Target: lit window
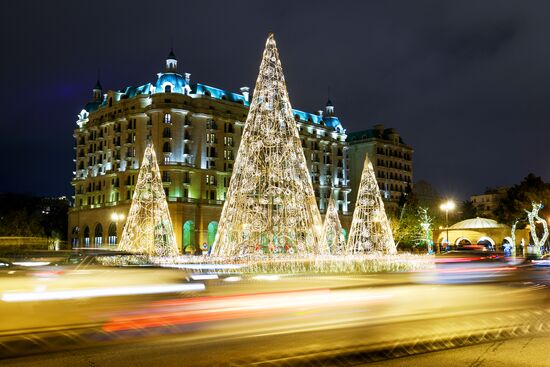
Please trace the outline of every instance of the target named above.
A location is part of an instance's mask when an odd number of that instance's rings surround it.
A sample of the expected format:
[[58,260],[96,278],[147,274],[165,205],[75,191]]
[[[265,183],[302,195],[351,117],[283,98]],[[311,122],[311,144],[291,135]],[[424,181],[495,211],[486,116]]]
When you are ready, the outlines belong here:
[[171,123],[171,114],[165,114],[164,117],[164,123]]

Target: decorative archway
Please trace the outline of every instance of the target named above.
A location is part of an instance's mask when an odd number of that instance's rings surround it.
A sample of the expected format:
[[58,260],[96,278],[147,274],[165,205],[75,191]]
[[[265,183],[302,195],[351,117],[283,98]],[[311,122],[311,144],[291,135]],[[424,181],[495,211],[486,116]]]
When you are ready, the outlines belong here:
[[113,222],[109,225],[108,234],[108,244],[111,245],[116,245],[117,241],[117,226],[115,222]]
[[346,243],[347,243],[348,237],[348,233],[345,228],[344,229],[343,227],[341,232],[344,237]]
[[94,235],[94,246],[100,246],[102,245],[103,237],[103,229],[101,224],[99,223],[97,223],[95,228]]
[[78,226],[74,226],[71,232],[71,243],[72,247],[78,247],[79,241],[79,237],[80,229]]
[[182,247],[183,253],[187,252],[188,250],[192,252],[196,251],[195,250],[195,225],[193,221],[189,220],[184,223],[183,228],[183,236]]
[[209,223],[208,228],[208,235],[207,240],[209,248],[213,245],[217,231],[218,227],[218,223],[217,221],[213,221]]
[[487,236],[483,236],[478,239],[477,244],[480,245],[487,247],[491,247],[491,249],[496,249],[496,245],[494,240],[491,238]]
[[90,245],[90,230],[88,226],[87,225],[84,227],[83,234],[83,243],[84,247],[89,247]]
[[456,247],[471,245],[471,241],[468,238],[464,237],[458,237],[455,242],[455,246],[458,246]]

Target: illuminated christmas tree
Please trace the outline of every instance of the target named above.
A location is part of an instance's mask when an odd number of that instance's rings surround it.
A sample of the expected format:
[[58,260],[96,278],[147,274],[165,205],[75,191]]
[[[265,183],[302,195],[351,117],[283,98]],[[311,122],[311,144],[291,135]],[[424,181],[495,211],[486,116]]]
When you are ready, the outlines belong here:
[[323,228],[323,234],[325,243],[327,248],[329,248],[331,254],[342,254],[344,250],[345,246],[345,240],[344,236],[342,232],[342,228],[339,217],[335,199],[334,198],[333,193],[331,193],[327,209],[325,216]]
[[211,254],[217,256],[235,256],[259,254],[279,254],[283,253],[310,254],[328,253],[321,238],[322,223],[301,143],[289,100],[280,60],[274,37],[271,33],[267,40],[253,96],[222,212],[216,237]]
[[119,246],[121,250],[153,256],[169,257],[178,255],[178,249],[163,186],[155,152],[152,144],[148,144],[145,150],[133,196],[130,209]]
[[[539,211],[545,206],[541,203],[532,202],[532,210],[530,211],[525,210],[529,221],[531,237],[533,242],[534,249],[534,253],[536,257],[540,257],[542,254],[542,247],[545,246],[547,240],[549,236],[548,224],[546,220],[539,216]],[[540,239],[537,233],[536,226],[537,222],[541,224],[543,229],[542,237]]]
[[346,253],[362,253],[375,251],[390,254],[396,253],[396,248],[388,219],[386,215],[379,187],[375,177],[375,172],[367,154],[365,161],[357,196],[348,242],[346,248]]

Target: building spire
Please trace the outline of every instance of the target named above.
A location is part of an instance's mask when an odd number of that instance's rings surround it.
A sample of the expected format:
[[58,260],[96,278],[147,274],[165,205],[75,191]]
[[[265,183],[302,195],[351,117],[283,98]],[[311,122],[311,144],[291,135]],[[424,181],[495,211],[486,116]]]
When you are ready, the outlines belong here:
[[100,101],[102,98],[102,86],[100,82],[100,70],[98,67],[97,74],[97,79],[96,84],[93,89],[93,97],[94,101]]
[[330,86],[328,86],[327,91],[327,102],[325,108],[325,112],[327,116],[333,116],[334,114],[334,106],[330,98]]
[[170,73],[176,73],[177,71],[177,58],[173,50],[172,39],[171,41],[171,45],[169,54],[166,60],[166,63],[165,72]]

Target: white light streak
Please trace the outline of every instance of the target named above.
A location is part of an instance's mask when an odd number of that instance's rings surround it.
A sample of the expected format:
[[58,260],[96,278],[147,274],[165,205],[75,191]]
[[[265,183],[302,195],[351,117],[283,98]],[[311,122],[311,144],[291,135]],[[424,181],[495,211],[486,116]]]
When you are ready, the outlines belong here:
[[31,292],[16,292],[3,294],[1,300],[5,302],[29,302],[38,301],[61,300],[102,297],[135,295],[154,294],[194,291],[201,291],[205,289],[204,283],[193,283],[191,284],[152,285],[143,285],[127,287],[97,288],[70,290]]

